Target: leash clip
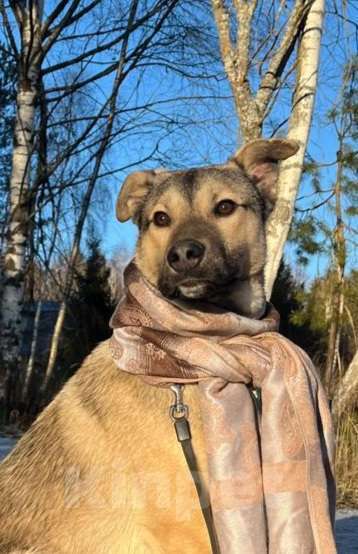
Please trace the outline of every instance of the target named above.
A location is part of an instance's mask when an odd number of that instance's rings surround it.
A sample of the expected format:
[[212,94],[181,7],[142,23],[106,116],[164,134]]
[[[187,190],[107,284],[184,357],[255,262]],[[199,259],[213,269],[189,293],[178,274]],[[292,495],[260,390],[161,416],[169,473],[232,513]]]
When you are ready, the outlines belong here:
[[170,416],[173,421],[182,418],[188,418],[189,413],[189,409],[187,405],[183,401],[183,395],[184,385],[180,384],[174,384],[170,386],[170,388],[174,394],[175,398],[175,403],[170,406]]

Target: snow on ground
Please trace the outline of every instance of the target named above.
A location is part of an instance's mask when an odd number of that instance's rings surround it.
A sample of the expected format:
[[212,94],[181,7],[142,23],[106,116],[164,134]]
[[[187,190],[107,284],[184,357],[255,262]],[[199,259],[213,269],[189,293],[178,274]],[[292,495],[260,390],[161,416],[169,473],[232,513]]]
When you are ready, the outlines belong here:
[[338,548],[338,554],[358,554],[358,510],[342,509],[337,512],[336,525],[336,537]]
[[[336,534],[338,549],[338,554],[358,554],[358,510],[343,509],[337,511],[336,528]],[[16,442],[16,439],[8,437],[0,437],[0,459],[4,457],[9,452]]]
[[0,460],[4,457],[5,457],[8,452],[10,452],[11,448],[15,445],[16,441],[16,439],[8,437],[0,436]]

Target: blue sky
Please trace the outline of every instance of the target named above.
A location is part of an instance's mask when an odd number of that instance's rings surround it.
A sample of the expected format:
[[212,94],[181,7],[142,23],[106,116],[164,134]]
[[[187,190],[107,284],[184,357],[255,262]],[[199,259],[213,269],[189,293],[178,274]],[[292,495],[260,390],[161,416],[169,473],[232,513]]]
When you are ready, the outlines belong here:
[[[229,86],[225,80],[216,85],[218,93],[227,98],[216,102],[210,101],[189,104],[194,113],[193,120],[198,119],[202,122],[195,128],[190,128],[190,133],[178,131],[169,136],[163,143],[163,147],[169,150],[175,150],[177,143],[182,141],[186,142],[182,149],[185,154],[182,160],[174,153],[172,168],[180,165],[187,167],[222,162],[238,147],[237,120]],[[342,65],[356,50],[356,38],[350,26],[338,26],[336,18],[327,14],[322,44],[319,77],[319,85],[316,98],[315,108],[308,149],[309,155],[319,162],[325,164],[332,162],[336,158],[337,142],[333,127],[327,122],[327,110],[331,108],[338,99],[341,83]],[[137,235],[135,226],[130,222],[119,224],[113,216],[107,219],[103,244],[108,255],[120,245],[133,252]],[[300,276],[304,275],[311,279],[325,271],[330,261],[324,253],[311,257],[308,266],[304,268],[297,268]],[[298,197],[307,196],[298,203],[301,208],[308,208],[318,203],[328,195],[312,196],[311,179],[303,179]],[[281,101],[277,103],[272,115],[272,120],[279,121],[287,115],[290,104],[290,93],[281,96]],[[335,176],[335,166],[321,169],[321,188],[326,189],[333,184]],[[146,81],[146,92],[152,88],[153,98],[158,91],[158,81],[162,82],[160,73],[153,72]],[[315,213],[326,222],[332,224],[332,215],[329,207],[325,206]],[[296,266],[296,258],[293,245],[287,244],[285,256],[291,265]],[[180,91],[184,83],[177,77],[171,75],[170,92]],[[353,246],[349,245],[349,269],[357,266],[357,255]],[[113,202],[123,179],[114,179],[113,184]],[[185,94],[194,94],[190,85],[186,84]],[[268,123],[265,130],[266,137],[270,135],[271,128]],[[174,103],[172,107],[173,112],[183,109]],[[147,163],[144,167],[153,167],[154,163]],[[198,94],[204,94],[197,84]]]
[[[123,180],[130,171],[155,167],[185,168],[224,162],[239,146],[238,122],[229,86],[221,65],[213,63],[207,70],[218,78],[210,79],[185,79],[159,66],[143,68],[127,78],[121,90],[119,101],[120,107],[132,109],[150,103],[152,107],[136,111],[135,129],[119,136],[105,160],[104,169],[119,171],[113,175],[99,180],[93,204],[92,217],[96,225],[97,232],[102,238],[102,246],[107,255],[111,256],[116,249],[125,247],[130,253],[134,251],[136,236],[136,227],[130,222],[120,224],[116,221],[114,213],[115,200]],[[316,161],[326,164],[333,161],[338,147],[333,127],[328,124],[326,114],[338,98],[344,62],[357,51],[355,30],[353,26],[327,13],[322,44],[318,89],[308,151]],[[271,136],[272,128],[289,116],[292,89],[281,92],[264,130],[264,136]],[[329,262],[325,254],[313,256],[303,273],[310,279],[323,272]],[[325,198],[310,195],[312,191],[309,179],[303,179],[299,195],[304,197],[299,204],[301,208],[307,208]],[[98,83],[90,90],[94,103],[104,100],[110,89],[113,75]],[[335,174],[335,167],[328,167],[321,171],[321,185],[325,190],[332,184]],[[63,59],[66,47],[60,44],[51,54],[47,63],[55,63]],[[332,215],[328,207],[324,206],[314,213],[324,221],[332,224]],[[292,265],[296,264],[293,246],[287,245],[285,256]],[[358,257],[351,245],[349,251],[349,266],[355,268]],[[146,158],[157,144],[158,149],[153,158],[144,163],[136,164],[139,159]],[[349,17],[354,20],[358,10],[348,5]],[[116,52],[106,52],[101,55],[104,62]],[[56,3],[52,0],[45,4],[49,9]],[[50,75],[47,80],[51,87],[55,82]],[[133,165],[130,170],[119,170],[129,165]],[[194,15],[202,17],[196,7]],[[122,120],[128,115],[123,111]],[[93,63],[89,71],[97,66]],[[285,133],[285,126],[279,131]],[[328,0],[329,11],[332,3]],[[103,201],[97,205],[99,197]]]

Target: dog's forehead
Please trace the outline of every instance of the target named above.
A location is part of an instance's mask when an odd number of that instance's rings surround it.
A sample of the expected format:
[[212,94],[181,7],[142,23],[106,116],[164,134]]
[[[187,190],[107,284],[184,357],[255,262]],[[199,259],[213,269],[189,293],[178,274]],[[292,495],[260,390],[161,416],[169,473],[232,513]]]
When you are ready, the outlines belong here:
[[252,184],[243,171],[239,167],[235,168],[218,166],[210,166],[212,167],[194,168],[183,171],[174,171],[166,174],[166,177],[161,179],[160,182],[153,186],[147,199],[152,204],[160,200],[163,196],[168,197],[175,194],[175,196],[181,195],[186,200],[191,203],[200,192],[207,193],[212,196],[219,195],[221,190],[229,190],[235,193],[253,194],[255,190]]

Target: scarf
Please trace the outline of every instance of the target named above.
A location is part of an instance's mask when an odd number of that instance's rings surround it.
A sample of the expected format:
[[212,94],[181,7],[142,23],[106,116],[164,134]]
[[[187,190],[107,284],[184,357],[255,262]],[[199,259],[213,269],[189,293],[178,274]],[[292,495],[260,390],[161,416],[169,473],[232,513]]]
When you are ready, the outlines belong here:
[[[132,261],[124,273],[125,295],[112,316],[111,325],[113,332],[110,344],[114,361],[122,370],[140,376],[153,385],[197,383],[201,392],[200,401],[208,461],[209,493],[221,554],[336,554],[333,531],[335,492],[333,473],[334,435],[327,399],[312,362],[304,351],[276,331],[280,317],[271,305],[264,318],[255,320],[205,304],[193,307],[185,303],[172,303],[146,282]],[[251,386],[261,388],[262,410],[259,425],[250,391]]]

